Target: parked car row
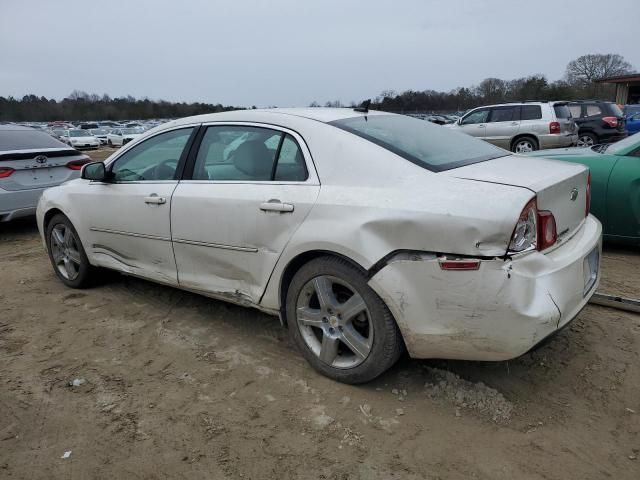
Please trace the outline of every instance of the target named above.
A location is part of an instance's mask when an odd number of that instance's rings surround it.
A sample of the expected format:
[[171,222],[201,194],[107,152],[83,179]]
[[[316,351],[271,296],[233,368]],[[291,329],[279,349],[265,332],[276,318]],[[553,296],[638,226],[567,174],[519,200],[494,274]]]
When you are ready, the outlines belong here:
[[614,142],[640,130],[640,110],[631,105],[625,114],[616,103],[594,100],[565,102],[531,101],[478,107],[467,112],[456,121],[448,126],[516,153],[524,153],[539,150],[572,146],[589,147],[597,144]]

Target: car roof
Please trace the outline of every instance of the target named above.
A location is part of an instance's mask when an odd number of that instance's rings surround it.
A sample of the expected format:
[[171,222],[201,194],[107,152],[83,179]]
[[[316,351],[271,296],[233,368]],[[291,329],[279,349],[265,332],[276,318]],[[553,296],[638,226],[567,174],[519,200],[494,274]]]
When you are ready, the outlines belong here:
[[352,108],[338,108],[311,107],[307,108],[282,108],[238,110],[187,117],[161,124],[162,129],[167,127],[193,123],[202,123],[222,121],[247,121],[285,123],[293,117],[303,118],[326,123],[346,118],[369,115],[395,115],[390,113],[371,110],[365,113],[356,111]]

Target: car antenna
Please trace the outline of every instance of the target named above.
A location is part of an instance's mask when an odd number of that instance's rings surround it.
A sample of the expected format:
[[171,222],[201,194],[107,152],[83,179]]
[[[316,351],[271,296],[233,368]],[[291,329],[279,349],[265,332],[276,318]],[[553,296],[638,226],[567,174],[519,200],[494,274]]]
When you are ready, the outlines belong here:
[[363,101],[360,106],[354,108],[353,110],[357,112],[366,113],[368,113],[370,104],[371,104],[371,98],[367,100]]

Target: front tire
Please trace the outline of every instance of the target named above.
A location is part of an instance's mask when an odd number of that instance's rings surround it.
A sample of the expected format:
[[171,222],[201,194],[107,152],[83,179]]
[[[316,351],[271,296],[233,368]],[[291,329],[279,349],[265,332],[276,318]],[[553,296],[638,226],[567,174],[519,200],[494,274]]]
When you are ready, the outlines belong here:
[[539,148],[538,144],[535,138],[526,136],[528,137],[521,137],[514,141],[511,148],[512,152],[517,153],[526,153],[538,150]]
[[91,266],[89,262],[77,232],[67,217],[59,213],[53,217],[47,225],[46,232],[46,242],[50,260],[57,276],[68,287],[80,289],[91,286],[95,278],[95,267]]
[[286,299],[286,311],[291,339],[314,369],[326,376],[344,383],[354,384],[368,382],[386,371],[398,360],[404,349],[402,338],[393,316],[383,301],[367,284],[367,277],[347,261],[338,258],[326,256],[315,259],[304,265],[294,276],[288,288]]

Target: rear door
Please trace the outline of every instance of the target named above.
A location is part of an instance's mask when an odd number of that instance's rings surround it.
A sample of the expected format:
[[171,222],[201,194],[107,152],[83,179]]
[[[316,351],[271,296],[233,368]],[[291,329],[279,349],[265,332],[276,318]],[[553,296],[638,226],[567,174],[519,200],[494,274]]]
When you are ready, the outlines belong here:
[[499,107],[491,107],[485,133],[485,140],[499,147],[509,150],[511,149],[511,140],[518,132],[520,128],[520,106],[501,106]]
[[171,214],[172,236],[180,286],[211,294],[241,303],[258,303],[276,263],[288,241],[310,211],[319,193],[319,181],[308,150],[301,136],[283,128],[251,124],[217,125],[208,126],[202,137],[197,153],[190,161],[191,170],[177,188],[173,196]]

